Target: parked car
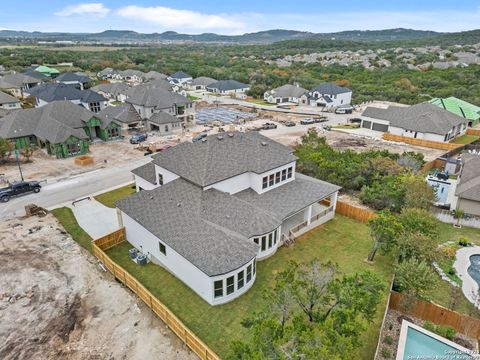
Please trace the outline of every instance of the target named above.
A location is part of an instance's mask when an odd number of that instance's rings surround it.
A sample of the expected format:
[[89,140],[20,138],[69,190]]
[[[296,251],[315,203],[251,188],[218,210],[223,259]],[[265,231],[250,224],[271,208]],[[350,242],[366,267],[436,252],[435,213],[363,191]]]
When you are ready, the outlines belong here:
[[359,124],[363,121],[362,120],[361,118],[350,118],[348,121],[348,122],[353,124],[355,123]]
[[205,132],[203,132],[199,134],[192,138],[192,142],[196,142],[201,140],[206,137],[207,137],[207,133]]
[[276,124],[267,122],[268,123],[264,123],[262,127],[263,130],[276,129],[277,127],[277,125]]
[[353,108],[351,107],[340,107],[342,108],[337,108],[335,111],[336,114],[351,114],[353,110]]
[[287,121],[285,124],[286,127],[291,127],[296,126],[296,123],[293,121]]
[[315,121],[311,118],[305,118],[300,121],[300,123],[303,125],[310,125],[315,123]]
[[130,139],[130,143],[133,144],[138,144],[142,142],[146,141],[146,140],[148,136],[146,133],[140,133],[138,134],[134,134]]
[[326,117],[322,116],[323,117],[315,118],[312,120],[316,123],[320,123],[328,121],[328,119]]
[[0,188],[0,202],[4,202],[4,203],[9,201],[11,197],[13,197],[33,192],[36,193],[40,192],[41,187],[38,181],[22,181],[13,183],[6,187]]

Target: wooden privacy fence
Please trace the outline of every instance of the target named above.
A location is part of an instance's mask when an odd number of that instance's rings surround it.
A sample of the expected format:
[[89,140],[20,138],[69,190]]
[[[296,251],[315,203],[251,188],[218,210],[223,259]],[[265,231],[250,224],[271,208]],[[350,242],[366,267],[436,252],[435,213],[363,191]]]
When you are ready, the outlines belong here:
[[407,310],[403,305],[404,296],[398,292],[392,291],[390,296],[389,307],[390,309],[397,310],[436,324],[453,327],[456,331],[474,339],[480,339],[480,319],[473,318],[447,309],[438,305],[417,299]]
[[213,352],[210,348],[180,321],[171,310],[170,310],[137,280],[129,273],[111,259],[104,251],[126,241],[125,229],[123,228],[96,240],[92,242],[93,253],[115,277],[136,294],[176,335],[202,360],[221,360],[219,356]]
[[[353,219],[363,223],[367,223],[369,219],[377,216],[376,213],[368,209],[360,208],[343,201],[337,200],[336,208],[335,212],[339,214]],[[320,202],[324,205],[329,206],[330,204],[330,199],[325,199]]]
[[424,147],[442,150],[453,150],[464,145],[458,144],[446,143],[435,141],[419,139],[402,136],[390,134],[391,133],[383,133],[383,139],[388,141],[401,142],[422,147]]
[[480,136],[480,129],[475,129],[469,128],[466,130],[466,134],[469,135],[471,135]]
[[431,169],[436,168],[442,168],[445,166],[446,162],[445,160],[440,159],[437,159],[433,160],[424,164],[422,168],[422,171],[425,172],[429,172]]

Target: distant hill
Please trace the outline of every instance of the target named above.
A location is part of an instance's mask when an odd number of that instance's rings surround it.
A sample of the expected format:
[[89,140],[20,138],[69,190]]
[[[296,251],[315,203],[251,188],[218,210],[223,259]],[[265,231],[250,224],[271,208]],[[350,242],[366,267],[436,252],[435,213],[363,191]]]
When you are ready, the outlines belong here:
[[375,30],[354,30],[330,33],[315,33],[302,31],[278,29],[249,33],[241,35],[222,35],[213,33],[191,34],[184,34],[173,31],[168,31],[161,33],[140,33],[129,30],[108,30],[98,33],[35,32],[4,30],[0,30],[0,42],[16,43],[46,41],[63,41],[126,44],[182,43],[188,42],[199,43],[227,43],[250,44],[269,44],[284,41],[308,41],[312,40],[323,41],[345,41],[358,43],[387,42],[403,41],[408,42],[415,42],[427,44],[442,41],[449,43],[468,44],[480,42],[480,30],[476,30],[453,33],[442,33],[438,32],[398,28],[397,29]]

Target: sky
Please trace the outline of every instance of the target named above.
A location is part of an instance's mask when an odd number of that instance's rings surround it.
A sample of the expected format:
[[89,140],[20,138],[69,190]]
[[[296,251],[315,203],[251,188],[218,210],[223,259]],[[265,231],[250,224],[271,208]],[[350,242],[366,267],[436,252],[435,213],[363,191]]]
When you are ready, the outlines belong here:
[[99,32],[110,29],[119,30],[132,30],[145,33],[172,31],[193,34],[211,32],[230,35],[272,29],[286,29],[316,32],[333,32],[347,30],[373,30],[394,28],[398,27],[445,32],[453,32],[480,28],[480,0],[464,0],[459,2],[450,0],[345,0],[341,1],[281,0],[223,0],[219,1],[207,0],[160,1],[150,0],[98,0],[88,1],[56,0],[41,1],[35,0],[24,0],[20,2],[11,0],[0,0],[0,29],[36,31],[75,32]]

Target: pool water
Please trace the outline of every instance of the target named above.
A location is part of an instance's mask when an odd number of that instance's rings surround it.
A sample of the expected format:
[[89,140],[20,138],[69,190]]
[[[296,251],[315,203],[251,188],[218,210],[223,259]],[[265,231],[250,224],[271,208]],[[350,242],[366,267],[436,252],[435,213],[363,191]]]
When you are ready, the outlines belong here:
[[471,255],[470,260],[471,264],[468,269],[468,273],[479,285],[480,287],[480,255]]
[[470,360],[474,358],[467,354],[461,352],[457,349],[447,344],[417,330],[410,327],[409,326],[404,351],[403,360],[423,359],[427,360],[440,359],[447,359]]

